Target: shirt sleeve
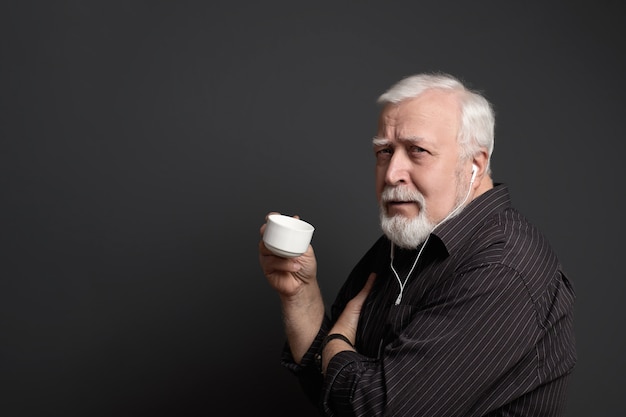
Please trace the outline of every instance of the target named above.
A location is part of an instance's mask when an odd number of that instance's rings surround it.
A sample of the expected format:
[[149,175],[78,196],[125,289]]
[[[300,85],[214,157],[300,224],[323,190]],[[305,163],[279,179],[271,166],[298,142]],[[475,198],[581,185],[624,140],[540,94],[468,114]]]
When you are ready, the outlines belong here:
[[[321,348],[323,340],[330,330],[339,313],[338,306],[343,305],[351,298],[354,291],[361,288],[365,281],[353,278],[364,276],[365,271],[373,271],[372,266],[376,260],[376,256],[383,250],[388,250],[388,246],[384,246],[387,239],[381,237],[371,247],[355,266],[340,290],[331,309],[332,319],[326,314],[315,339],[305,354],[300,364],[295,363],[288,344],[284,346],[281,357],[281,364],[296,375],[304,392],[312,403],[321,410],[323,406],[323,394],[324,377],[321,370]],[[367,362],[368,358],[360,356]]]
[[[538,323],[535,303],[526,288],[522,279],[513,269],[500,265],[490,265],[454,276],[437,288],[419,305],[392,306],[390,326],[398,323],[398,316],[407,321],[397,335],[382,349],[378,358],[369,358],[354,352],[340,352],[330,361],[324,381],[322,396],[323,408],[328,416],[375,416],[382,415],[405,416],[466,416],[487,414],[489,409],[480,410],[472,409],[474,404],[503,404],[507,398],[488,398],[506,392],[508,397],[515,398],[537,385],[538,363],[535,345],[543,330]],[[510,389],[502,391],[502,384],[510,384]]]
[[316,407],[320,407],[320,394],[322,389],[323,377],[321,370],[320,353],[323,340],[331,327],[331,321],[326,315],[316,337],[299,364],[295,362],[288,342],[285,342],[281,356],[281,364],[296,376],[303,391],[311,403],[313,403]]

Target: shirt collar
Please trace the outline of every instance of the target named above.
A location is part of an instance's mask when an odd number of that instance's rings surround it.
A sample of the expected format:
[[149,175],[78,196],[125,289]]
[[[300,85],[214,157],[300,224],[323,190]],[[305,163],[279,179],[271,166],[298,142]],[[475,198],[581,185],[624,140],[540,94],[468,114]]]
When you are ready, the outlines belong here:
[[432,233],[433,237],[437,238],[445,248],[449,256],[453,253],[467,241],[475,232],[482,225],[484,220],[499,212],[511,207],[511,201],[508,187],[504,184],[495,184],[494,188],[491,189],[479,196],[466,205],[464,209],[457,215],[438,226]]

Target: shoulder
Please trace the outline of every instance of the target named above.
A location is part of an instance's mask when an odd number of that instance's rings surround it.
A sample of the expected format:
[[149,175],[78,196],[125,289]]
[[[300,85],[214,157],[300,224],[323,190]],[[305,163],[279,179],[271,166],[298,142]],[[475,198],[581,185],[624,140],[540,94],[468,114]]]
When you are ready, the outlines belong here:
[[543,263],[548,262],[553,264],[559,263],[549,241],[541,230],[527,219],[523,214],[511,207],[499,213],[487,222],[480,232],[483,235],[490,235],[496,237],[495,241],[499,243],[501,247],[501,257],[500,262],[508,266],[515,268],[525,268],[538,261]]
[[464,266],[469,269],[483,265],[501,266],[513,271],[524,283],[531,294],[536,294],[545,290],[552,280],[557,279],[563,274],[559,260],[546,237],[537,226],[532,223],[522,214],[513,207],[509,207],[487,218],[475,232],[471,240],[471,247],[467,248],[468,252],[467,262]]

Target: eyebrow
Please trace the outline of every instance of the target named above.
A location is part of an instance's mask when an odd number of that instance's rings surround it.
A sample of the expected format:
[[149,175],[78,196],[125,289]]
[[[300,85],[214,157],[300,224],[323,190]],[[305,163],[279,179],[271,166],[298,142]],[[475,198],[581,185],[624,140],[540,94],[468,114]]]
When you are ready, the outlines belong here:
[[375,146],[385,146],[389,144],[390,142],[391,141],[387,139],[382,137],[375,136],[372,140],[372,145]]
[[[389,139],[382,137],[375,136],[372,140],[373,147],[374,146],[386,146],[390,144],[391,142]],[[399,138],[398,141],[400,142],[407,142],[416,144],[424,141],[424,137],[414,136],[410,137]]]

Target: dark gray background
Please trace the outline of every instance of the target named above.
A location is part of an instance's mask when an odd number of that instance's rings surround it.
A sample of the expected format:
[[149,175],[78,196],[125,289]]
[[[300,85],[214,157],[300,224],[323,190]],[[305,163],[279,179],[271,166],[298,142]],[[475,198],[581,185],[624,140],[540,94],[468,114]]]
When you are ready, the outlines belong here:
[[2,206],[0,415],[7,416],[87,416],[314,415],[290,374],[278,364],[283,338],[278,299],[263,278],[257,260],[258,229],[269,211],[297,214],[317,226],[313,242],[318,257],[320,283],[329,303],[352,266],[379,235],[370,142],[376,126],[376,97],[399,78],[421,71],[450,71],[487,95],[498,113],[493,167],[495,180],[509,183],[517,206],[546,232],[577,289],[576,323],[579,362],[571,384],[566,416],[621,416],[626,383],[623,298],[625,273],[618,264],[624,248],[624,153],[626,16],[620,1],[470,2],[466,1],[324,2],[4,1],[0,13],[0,138]]

